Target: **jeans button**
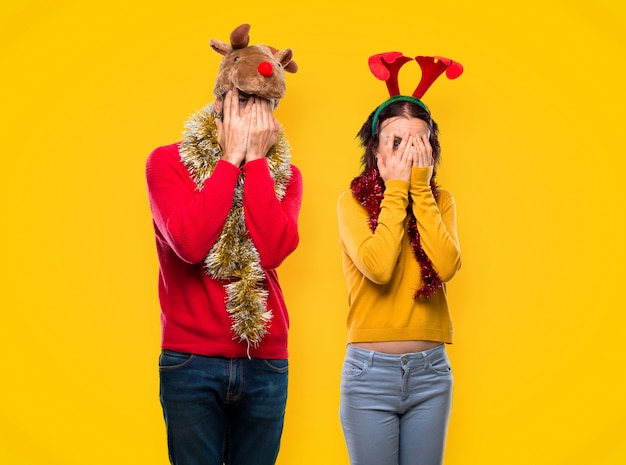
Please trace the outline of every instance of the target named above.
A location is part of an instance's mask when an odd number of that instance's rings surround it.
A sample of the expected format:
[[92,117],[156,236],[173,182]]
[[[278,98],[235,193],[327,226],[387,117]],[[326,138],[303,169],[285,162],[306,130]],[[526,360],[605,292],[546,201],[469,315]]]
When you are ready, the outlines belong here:
[[405,364],[408,362],[408,357],[404,356],[403,358],[402,356],[402,363]]

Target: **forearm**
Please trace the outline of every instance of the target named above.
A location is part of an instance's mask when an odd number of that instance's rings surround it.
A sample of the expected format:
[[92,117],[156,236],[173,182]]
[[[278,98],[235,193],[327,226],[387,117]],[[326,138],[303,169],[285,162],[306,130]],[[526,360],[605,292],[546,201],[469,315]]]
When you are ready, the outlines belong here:
[[445,191],[441,192],[438,201],[434,197],[430,185],[430,178],[432,174],[432,168],[413,168],[410,194],[413,202],[412,207],[416,220],[421,244],[423,249],[431,261],[440,278],[445,282],[450,280],[460,268],[462,261],[456,225],[456,212],[454,199],[450,193]]
[[376,229],[372,232],[369,223],[370,215],[349,192],[343,193],[338,202],[338,211],[339,233],[346,251],[359,271],[371,281],[381,285],[387,283],[392,277],[402,245],[402,241],[405,233],[404,226],[408,201],[408,183],[401,181],[388,181],[384,197],[381,203]]
[[226,162],[219,162],[212,176],[206,180],[202,190],[198,191],[186,170],[178,160],[172,157],[162,157],[157,154],[150,157],[146,169],[146,175],[150,205],[156,227],[177,255],[183,260],[190,263],[198,263],[202,261],[219,236],[233,201],[233,196],[239,170]]
[[266,159],[260,159],[245,164],[243,170],[245,175],[244,190],[244,208],[246,225],[252,240],[261,258],[261,266],[266,269],[277,268],[296,248],[299,242],[298,221],[302,198],[302,175],[296,167],[291,166],[291,176],[286,186],[283,198],[279,201],[275,189],[275,183],[270,174]]

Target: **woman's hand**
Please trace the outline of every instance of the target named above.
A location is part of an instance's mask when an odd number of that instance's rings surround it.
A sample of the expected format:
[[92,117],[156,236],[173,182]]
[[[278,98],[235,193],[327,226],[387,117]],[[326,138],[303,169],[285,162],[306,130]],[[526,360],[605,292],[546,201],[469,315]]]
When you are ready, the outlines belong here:
[[413,147],[415,148],[413,162],[413,167],[426,167],[433,166],[434,160],[432,154],[432,147],[429,141],[428,135],[423,135],[415,137],[414,145]]
[[415,138],[406,133],[402,134],[401,138],[391,132],[384,145],[379,145],[379,150],[377,154],[377,164],[381,177],[385,183],[390,180],[397,180],[410,181],[411,171],[416,155],[417,148],[413,145],[416,143]]

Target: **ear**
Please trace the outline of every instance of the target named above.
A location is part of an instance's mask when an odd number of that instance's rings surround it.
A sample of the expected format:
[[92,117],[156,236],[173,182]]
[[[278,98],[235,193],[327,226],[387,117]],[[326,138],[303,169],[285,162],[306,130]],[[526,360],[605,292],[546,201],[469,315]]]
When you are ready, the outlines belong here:
[[284,70],[288,72],[293,73],[297,72],[298,67],[295,61],[292,61],[293,53],[292,49],[278,50],[272,47],[269,47],[273,54],[275,58],[282,66]]
[[211,39],[210,41],[210,45],[213,50],[219,54],[223,56],[225,56],[228,52],[232,51],[232,49],[231,45],[219,40],[215,39]]

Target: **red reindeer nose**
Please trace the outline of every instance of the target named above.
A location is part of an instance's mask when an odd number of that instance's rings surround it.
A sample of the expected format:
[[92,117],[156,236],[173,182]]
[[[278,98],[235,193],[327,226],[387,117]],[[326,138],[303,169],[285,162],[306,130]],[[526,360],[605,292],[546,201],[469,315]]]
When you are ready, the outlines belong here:
[[266,77],[270,77],[273,73],[273,69],[272,65],[268,62],[261,62],[258,66],[258,71],[262,76]]

